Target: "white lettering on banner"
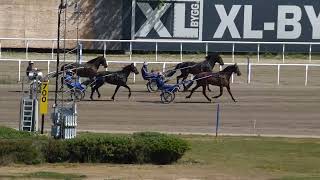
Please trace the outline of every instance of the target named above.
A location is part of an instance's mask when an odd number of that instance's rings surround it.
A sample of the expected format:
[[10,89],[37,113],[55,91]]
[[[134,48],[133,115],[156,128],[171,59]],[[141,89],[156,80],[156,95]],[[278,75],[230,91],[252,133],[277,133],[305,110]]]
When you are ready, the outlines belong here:
[[200,8],[199,4],[192,4],[191,7],[191,18],[190,27],[199,27],[199,17],[200,13],[199,8]]
[[161,9],[156,8],[154,11],[152,8],[148,3],[137,3],[141,10],[143,12],[147,19],[146,21],[140,28],[135,35],[135,36],[140,37],[146,37],[152,29],[156,29],[155,30],[159,35],[161,37],[168,37],[166,38],[172,37],[164,25],[160,20],[162,16],[163,16],[170,6],[170,4],[169,3],[165,3],[159,8]]
[[185,28],[185,14],[186,8],[184,3],[178,3],[174,5],[174,26],[174,37],[180,38],[178,37],[185,38],[198,38],[198,28]]
[[232,38],[241,38],[241,37],[237,28],[234,22],[235,19],[241,7],[241,5],[233,5],[228,15],[226,11],[224,5],[215,5],[216,9],[221,20],[221,21],[213,37],[214,38],[222,38],[227,28],[228,28]]
[[[282,6],[278,6],[278,23],[277,38],[280,39],[296,39],[300,37],[302,28],[301,29],[301,25],[299,21],[301,20],[302,14],[300,7],[296,6],[284,5],[280,5]],[[286,30],[286,26],[287,27],[290,26],[294,29],[290,30]],[[292,14],[293,17],[291,18],[287,18],[287,14]]]
[[312,39],[320,39],[320,12],[318,16],[316,14],[313,6],[304,6],[309,19],[312,26]]
[[262,39],[263,37],[263,31],[261,30],[252,30],[252,19],[253,15],[252,10],[252,5],[245,5],[244,8],[244,19],[243,34],[243,38],[254,39]]

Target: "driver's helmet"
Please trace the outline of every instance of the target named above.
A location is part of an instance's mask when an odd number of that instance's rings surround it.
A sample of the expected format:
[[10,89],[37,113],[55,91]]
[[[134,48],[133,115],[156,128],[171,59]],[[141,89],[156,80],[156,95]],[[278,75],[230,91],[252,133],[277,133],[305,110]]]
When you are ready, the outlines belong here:
[[143,66],[147,66],[148,64],[149,63],[145,62],[144,61]]
[[71,70],[67,70],[66,74],[70,76],[74,75],[73,74]]
[[33,61],[29,61],[28,65],[29,64],[30,65],[35,63]]

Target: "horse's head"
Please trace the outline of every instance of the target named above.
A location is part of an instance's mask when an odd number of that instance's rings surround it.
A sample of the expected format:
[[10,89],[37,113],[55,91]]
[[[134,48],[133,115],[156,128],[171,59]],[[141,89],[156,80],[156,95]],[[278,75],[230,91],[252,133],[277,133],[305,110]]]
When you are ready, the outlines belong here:
[[131,63],[130,65],[131,71],[132,72],[136,74],[140,74],[139,73],[135,65],[133,64],[135,63]]
[[218,53],[211,53],[213,54],[208,54],[210,55],[206,56],[206,60],[213,63],[213,64],[218,63],[222,66],[224,65],[223,59],[221,57]]
[[234,73],[238,74],[237,75],[237,76],[241,76],[241,73],[239,68],[236,62],[234,65]]
[[108,66],[106,60],[107,59],[103,56],[100,56],[99,60],[99,64],[100,64],[105,68],[109,67]]
[[124,67],[123,70],[124,70],[129,73],[132,72],[136,74],[140,74],[139,73],[137,69],[134,64],[135,63],[131,63],[131,64]]
[[99,56],[99,57],[93,59],[87,62],[89,64],[93,65],[98,69],[101,64],[104,68],[106,68],[108,67],[106,60],[107,59],[103,56]]

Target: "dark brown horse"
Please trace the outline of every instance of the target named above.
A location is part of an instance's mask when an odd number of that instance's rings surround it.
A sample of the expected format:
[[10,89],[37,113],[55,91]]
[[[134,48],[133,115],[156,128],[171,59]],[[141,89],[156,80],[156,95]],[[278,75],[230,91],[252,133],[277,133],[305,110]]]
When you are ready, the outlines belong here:
[[91,86],[91,92],[90,99],[93,100],[93,93],[96,91],[98,94],[98,98],[102,97],[98,89],[104,84],[107,83],[112,84],[117,86],[113,95],[111,99],[114,100],[114,98],[121,85],[129,90],[129,94],[128,96],[130,99],[131,95],[131,90],[129,86],[127,86],[127,81],[128,77],[130,74],[132,72],[136,74],[140,74],[139,73],[137,69],[134,65],[133,62],[132,64],[125,66],[122,70],[113,72],[108,71],[98,72],[98,74],[93,82]]
[[75,73],[80,77],[87,77],[91,79],[97,75],[97,72],[101,64],[104,68],[108,68],[107,67],[106,59],[102,56],[99,56],[87,62],[82,64],[76,63],[72,63],[63,65],[60,69],[61,71],[70,70]]
[[221,87],[220,88],[220,94],[212,98],[217,98],[223,95],[223,87],[226,87],[230,95],[234,102],[236,102],[236,101],[233,96],[230,89],[230,78],[233,73],[236,73],[240,77],[241,73],[237,64],[232,65],[228,66],[223,70],[221,71],[216,73],[208,72],[204,72],[199,74],[194,77],[194,80],[196,80],[196,86],[191,90],[190,94],[185,98],[191,98],[193,92],[201,86],[202,86],[203,90],[203,94],[209,102],[210,101],[212,100],[206,95],[206,87],[208,84]]
[[[170,71],[166,76],[169,77],[173,76],[177,70],[180,70],[181,71],[181,75],[177,76],[177,85],[182,77],[182,81],[185,81],[190,73],[191,74],[195,75],[198,74],[202,72],[212,72],[212,70],[214,67],[216,63],[218,63],[223,66],[225,64],[224,63],[220,55],[216,53],[212,53],[205,57],[205,60],[201,62],[195,63],[197,62],[183,62],[176,65],[175,69]],[[187,88],[184,83],[183,86],[184,86],[184,90],[187,90]],[[191,83],[190,87],[192,85]]]
[[[87,62],[82,64],[76,63],[71,63],[62,65],[58,74],[62,74],[64,72],[68,70],[71,70],[72,72],[77,74],[77,76],[82,77],[86,77],[90,79],[91,81],[96,75],[97,77],[97,72],[101,64],[104,68],[107,68],[107,65],[106,60],[104,56],[99,56]],[[61,90],[63,87],[64,81],[64,77],[61,77]]]

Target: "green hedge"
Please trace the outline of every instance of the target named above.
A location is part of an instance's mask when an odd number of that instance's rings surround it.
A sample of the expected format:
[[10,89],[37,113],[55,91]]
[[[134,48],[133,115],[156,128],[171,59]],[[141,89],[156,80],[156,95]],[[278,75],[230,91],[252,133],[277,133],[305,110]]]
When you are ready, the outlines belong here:
[[19,140],[15,134],[11,140],[8,135],[7,138],[0,138],[0,164],[17,163],[34,164],[44,162],[54,163],[67,162],[92,163],[142,163],[169,164],[175,162],[182,157],[185,152],[190,148],[187,142],[175,136],[157,133],[147,132],[142,133],[136,133],[132,135],[91,134],[83,134],[76,138],[71,140],[56,140],[49,138],[39,138],[35,134],[22,136]]

